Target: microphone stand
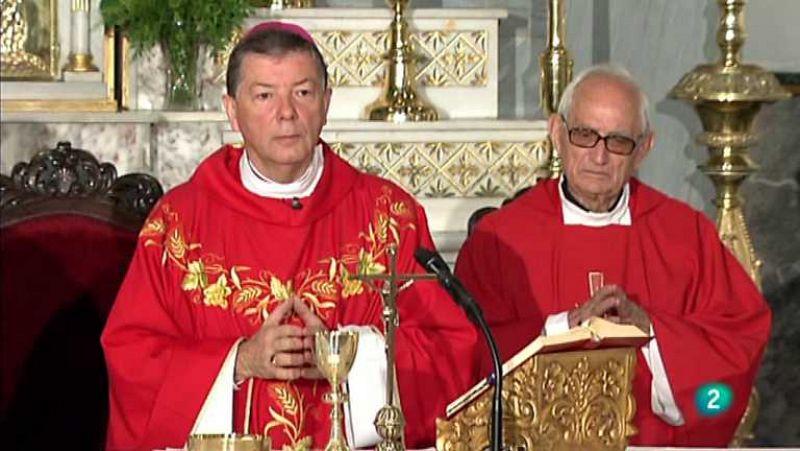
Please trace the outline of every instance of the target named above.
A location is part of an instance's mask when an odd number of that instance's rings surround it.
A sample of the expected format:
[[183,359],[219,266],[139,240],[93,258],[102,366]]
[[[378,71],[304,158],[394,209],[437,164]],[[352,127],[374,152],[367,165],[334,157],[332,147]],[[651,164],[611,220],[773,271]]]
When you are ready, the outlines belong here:
[[436,275],[437,279],[455,301],[466,313],[468,317],[481,331],[488,345],[491,355],[494,369],[493,373],[494,379],[494,388],[492,412],[491,451],[502,451],[503,436],[502,431],[502,387],[503,375],[502,364],[496,342],[479,305],[462,284],[451,272],[448,265],[439,254],[434,251],[419,247],[415,253],[415,258],[427,271]]
[[479,327],[483,334],[490,351],[493,363],[494,370],[492,376],[495,378],[492,409],[491,451],[501,451],[503,448],[502,423],[503,419],[502,408],[502,397],[503,375],[502,365],[498,349],[492,333],[479,309],[479,314],[472,318],[473,322]]

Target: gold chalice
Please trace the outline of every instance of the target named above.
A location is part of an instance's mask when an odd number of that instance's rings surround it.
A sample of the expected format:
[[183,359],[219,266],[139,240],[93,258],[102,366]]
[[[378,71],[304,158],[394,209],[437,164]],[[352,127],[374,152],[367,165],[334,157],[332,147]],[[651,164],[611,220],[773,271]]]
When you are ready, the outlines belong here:
[[359,336],[357,331],[348,331],[335,330],[331,331],[320,331],[315,334],[315,358],[317,367],[333,388],[326,402],[332,403],[331,418],[331,432],[329,441],[324,451],[350,451],[343,434],[342,427],[342,416],[341,405],[347,401],[347,395],[342,392],[341,385],[346,379],[355,359]]

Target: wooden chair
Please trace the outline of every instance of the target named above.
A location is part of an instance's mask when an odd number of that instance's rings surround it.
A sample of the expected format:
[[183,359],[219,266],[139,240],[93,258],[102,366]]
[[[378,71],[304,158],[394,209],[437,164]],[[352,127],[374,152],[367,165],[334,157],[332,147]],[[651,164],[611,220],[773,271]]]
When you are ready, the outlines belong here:
[[0,233],[2,276],[1,330],[2,388],[0,400],[0,423],[6,449],[40,449],[50,445],[63,449],[103,449],[108,411],[108,382],[99,337],[136,245],[138,231],[151,208],[164,191],[153,177],[143,174],[130,174],[118,178],[113,164],[100,162],[88,152],[74,148],[67,142],[59,142],[56,148],[38,153],[28,162],[17,163],[10,176],[0,175]]

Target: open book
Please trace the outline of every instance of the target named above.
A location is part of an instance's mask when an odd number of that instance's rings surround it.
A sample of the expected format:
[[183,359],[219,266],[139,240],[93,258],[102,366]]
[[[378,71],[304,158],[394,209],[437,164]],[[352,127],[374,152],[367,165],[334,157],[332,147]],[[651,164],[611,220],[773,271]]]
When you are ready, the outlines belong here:
[[[638,347],[644,345],[651,337],[634,325],[622,325],[611,322],[598,317],[593,317],[588,320],[564,333],[550,336],[540,336],[526,346],[510,359],[503,364],[503,374],[507,375],[526,361],[537,354],[565,351],[571,351],[617,347]],[[490,388],[488,378],[482,380],[461,396],[447,406],[446,415],[449,418]]]

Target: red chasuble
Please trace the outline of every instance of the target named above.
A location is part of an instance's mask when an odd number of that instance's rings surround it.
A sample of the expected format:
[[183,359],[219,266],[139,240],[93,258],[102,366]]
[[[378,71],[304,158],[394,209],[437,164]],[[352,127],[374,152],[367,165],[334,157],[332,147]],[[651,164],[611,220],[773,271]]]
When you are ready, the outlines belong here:
[[[635,180],[630,180],[632,226],[593,227],[563,224],[557,180],[543,182],[502,209],[483,218],[461,250],[456,267],[457,274],[481,304],[506,360],[539,335],[548,315],[572,309],[590,298],[589,273],[602,273],[606,285],[617,284],[649,313],[673,394],[686,422],[682,427],[670,426],[651,411],[651,372],[639,351],[634,387],[637,404],[635,421],[640,433],[631,439],[634,445],[727,446],[746,405],[758,364],[769,335],[771,315],[766,303],[742,267],[718,239],[715,227],[704,215],[679,202],[665,196]],[[727,383],[734,392],[733,406],[725,414],[703,418],[694,404],[695,390],[709,382]],[[480,364],[480,374],[487,375],[492,367],[487,359]]]
[[[139,245],[102,337],[110,378],[110,402],[109,449],[140,449],[183,445],[230,348],[238,338],[253,335],[273,309],[293,295],[301,297],[331,329],[340,325],[373,325],[382,329],[380,297],[367,286],[349,276],[356,273],[382,273],[388,268],[387,247],[397,243],[400,272],[424,272],[414,261],[413,252],[419,246],[433,247],[423,210],[410,196],[388,181],[357,171],[325,147],[323,176],[311,197],[302,199],[302,209],[293,209],[289,201],[259,197],[245,190],[240,182],[239,161],[243,151],[229,146],[220,149],[201,164],[190,181],[169,192],[156,206],[140,233]],[[400,322],[397,338],[397,372],[401,402],[406,416],[406,440],[409,447],[430,446],[435,436],[435,417],[443,415],[445,406],[468,388],[475,370],[472,359],[477,334],[462,312],[433,281],[416,282],[398,296]],[[255,380],[250,432],[269,434],[274,448],[324,447],[330,434],[329,406],[321,397],[331,389],[325,381],[300,380],[295,381]],[[243,432],[246,385],[235,393],[233,428]]]

